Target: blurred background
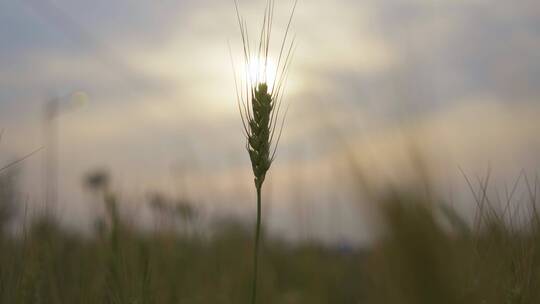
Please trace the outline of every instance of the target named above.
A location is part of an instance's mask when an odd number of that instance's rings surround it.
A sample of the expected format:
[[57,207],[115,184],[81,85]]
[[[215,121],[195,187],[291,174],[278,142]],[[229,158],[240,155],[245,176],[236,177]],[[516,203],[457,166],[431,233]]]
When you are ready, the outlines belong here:
[[[381,182],[406,179],[407,155],[411,147],[421,152],[430,171],[447,193],[467,191],[458,167],[471,174],[483,173],[490,164],[498,177],[510,181],[524,168],[533,173],[539,167],[540,143],[540,74],[540,22],[537,18],[540,8],[536,1],[521,1],[517,4],[501,1],[301,1],[292,27],[298,36],[298,44],[284,100],[291,106],[277,160],[272,170],[266,191],[272,197],[266,221],[277,232],[296,237],[302,229],[325,241],[343,238],[362,241],[370,235],[358,235],[358,226],[365,223],[352,217],[343,186],[349,172],[338,164],[352,148],[368,177]],[[233,54],[240,55],[241,47],[233,3],[226,1],[98,1],[26,0],[1,3],[0,98],[0,127],[4,128],[0,157],[7,162],[49,142],[52,156],[45,151],[24,163],[21,175],[23,190],[29,206],[41,206],[47,187],[57,188],[56,211],[65,223],[86,229],[93,219],[80,181],[87,171],[102,167],[114,174],[118,189],[136,206],[140,197],[155,191],[190,197],[209,213],[229,213],[250,218],[254,212],[252,181],[237,111],[227,40],[231,43]],[[265,1],[239,3],[254,38],[257,33]],[[293,4],[282,0],[276,5],[275,40],[277,46]],[[309,209],[309,223],[301,224],[294,209]],[[78,106],[70,94],[85,94],[86,102]],[[53,114],[47,114],[54,99],[60,104]],[[58,182],[45,182],[47,175]],[[310,202],[298,207],[297,200]]]
[[[539,9],[536,1],[521,1],[517,4],[501,1],[301,1],[292,27],[298,35],[298,45],[284,100],[291,105],[281,147],[266,190],[272,198],[267,220],[274,231],[297,237],[301,229],[327,241],[342,238],[364,240],[370,236],[357,234],[357,225],[365,224],[352,217],[343,189],[347,168],[337,166],[347,149],[353,149],[368,177],[382,182],[406,178],[407,156],[411,140],[424,157],[427,167],[446,192],[466,190],[458,166],[471,174],[483,173],[490,163],[499,178],[512,180],[524,167],[534,173],[539,165],[540,57]],[[248,217],[253,214],[253,188],[237,110],[227,40],[232,44],[233,55],[240,55],[241,47],[233,3],[226,1],[96,1],[26,0],[1,3],[0,98],[0,120],[4,133],[0,157],[7,161],[49,143],[50,155],[25,161],[21,175],[29,206],[41,206],[47,187],[57,188],[56,211],[65,223],[86,229],[92,219],[80,180],[89,169],[105,168],[115,175],[118,189],[133,202],[148,192],[160,191],[190,197],[209,213],[222,212]],[[240,3],[254,38],[260,26],[264,1]],[[277,3],[274,41],[277,46],[292,7],[290,0]],[[301,227],[295,209],[310,208],[309,227]],[[86,94],[84,105],[76,105],[70,94]],[[296,206],[301,194],[312,205]],[[59,103],[53,114],[48,113],[52,101]],[[46,176],[59,181],[47,185]]]
[[[388,189],[418,187],[452,206],[467,223],[474,223],[481,196],[493,195],[496,210],[504,210],[514,188],[518,207],[524,198],[536,200],[536,175],[540,166],[540,5],[538,1],[438,0],[300,0],[292,26],[298,44],[285,93],[290,108],[278,153],[264,188],[263,220],[267,234],[293,244],[312,242],[336,248],[367,248],[379,233],[374,197]],[[4,130],[0,145],[0,164],[7,164],[41,147],[40,152],[2,174],[15,206],[9,227],[17,235],[28,219],[50,211],[65,230],[91,237],[109,215],[118,213],[137,230],[149,232],[164,228],[183,233],[212,234],[212,227],[232,220],[251,229],[256,209],[252,175],[235,100],[234,84],[228,42],[235,60],[241,55],[241,43],[233,1],[203,0],[116,1],[10,0],[0,2],[0,128]],[[240,1],[240,9],[254,38],[260,28],[265,2]],[[293,1],[276,1],[274,48],[270,56],[276,56]],[[516,213],[530,216],[530,209],[517,207]],[[170,219],[174,208],[181,219]]]

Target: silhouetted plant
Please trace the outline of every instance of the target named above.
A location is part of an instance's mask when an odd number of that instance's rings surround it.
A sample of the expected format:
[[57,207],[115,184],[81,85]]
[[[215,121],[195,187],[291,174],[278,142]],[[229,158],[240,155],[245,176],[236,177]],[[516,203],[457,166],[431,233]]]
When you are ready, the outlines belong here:
[[[251,304],[256,303],[259,246],[261,225],[261,191],[268,171],[275,158],[275,154],[280,140],[286,115],[286,111],[281,120],[280,114],[282,105],[283,90],[287,76],[287,72],[291,62],[294,43],[294,37],[286,50],[288,35],[291,23],[296,7],[297,2],[295,1],[282,42],[277,65],[275,69],[276,78],[272,80],[268,75],[270,67],[268,63],[275,4],[273,0],[267,0],[260,36],[258,48],[252,53],[246,21],[240,15],[237,1],[235,0],[235,5],[244,52],[244,62],[246,70],[246,79],[243,85],[238,86],[235,71],[235,85],[237,97],[237,102],[243,126],[244,133],[246,140],[246,146],[251,162],[257,196],[257,215],[255,237],[253,285],[252,289]],[[256,68],[256,75],[250,75],[250,69]]]

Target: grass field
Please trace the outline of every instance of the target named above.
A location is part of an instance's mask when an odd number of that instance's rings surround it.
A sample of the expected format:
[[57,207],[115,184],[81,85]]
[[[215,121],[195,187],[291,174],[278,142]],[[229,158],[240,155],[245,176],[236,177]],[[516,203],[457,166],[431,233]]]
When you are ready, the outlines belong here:
[[[388,191],[374,199],[379,205],[382,234],[375,242],[359,248],[336,248],[312,242],[290,243],[263,235],[260,260],[259,303],[526,303],[538,303],[540,296],[537,286],[540,278],[539,258],[540,231],[539,218],[535,211],[536,195],[533,187],[528,188],[532,190],[520,206],[529,217],[510,222],[515,209],[508,203],[507,208],[496,209],[488,196],[477,196],[478,210],[483,210],[472,224],[463,220],[449,207],[416,191]],[[108,216],[90,237],[61,229],[57,223],[44,217],[34,219],[16,235],[5,232],[0,240],[0,303],[245,303],[249,301],[252,265],[253,241],[252,232],[239,222],[223,220],[212,235],[179,233],[172,231],[143,232],[127,225],[121,215],[113,212],[116,202],[112,194],[103,196],[111,207]],[[8,206],[9,195],[3,195],[2,206]]]
[[[540,181],[526,175],[538,170],[540,71],[539,5],[530,0],[521,5],[480,1],[283,1],[265,0],[265,7],[246,1],[105,1],[29,0],[0,3],[2,46],[0,53],[0,127],[14,133],[0,149],[0,304],[540,304],[540,214],[538,210]],[[484,163],[495,164],[504,180],[518,167],[525,167],[514,184],[505,186],[503,180],[466,176]],[[453,171],[458,166],[462,173],[460,185],[454,188]],[[121,177],[112,184],[108,169]],[[82,177],[87,168],[102,168]],[[88,194],[94,205],[85,205]],[[4,160],[18,154],[13,163]]]

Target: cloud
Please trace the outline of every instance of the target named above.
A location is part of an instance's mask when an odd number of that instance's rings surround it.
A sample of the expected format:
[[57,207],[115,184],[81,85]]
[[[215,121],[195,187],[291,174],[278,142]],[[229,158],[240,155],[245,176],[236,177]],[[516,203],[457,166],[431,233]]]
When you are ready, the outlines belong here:
[[[378,147],[376,153],[390,165],[401,161],[399,141],[393,134],[404,123],[417,122],[423,126],[405,127],[439,144],[434,153],[451,156],[472,166],[490,155],[500,164],[514,162],[517,166],[534,162],[525,143],[534,143],[534,114],[540,97],[540,25],[537,17],[540,7],[534,0],[521,1],[519,5],[506,1],[394,0],[374,1],[325,0],[300,2],[292,31],[298,34],[298,48],[292,68],[286,95],[291,107],[280,151],[280,162],[289,166],[306,156],[315,168],[340,151],[340,141],[363,138]],[[109,1],[28,0],[19,2],[0,2],[0,34],[3,44],[0,54],[0,127],[8,127],[11,138],[4,149],[20,152],[30,150],[40,141],[43,100],[76,90],[85,90],[91,98],[88,107],[60,118],[65,180],[77,180],[87,167],[102,163],[113,164],[129,178],[129,171],[148,172],[149,180],[163,180],[168,166],[189,153],[210,169],[230,161],[234,171],[246,165],[238,115],[235,108],[233,82],[226,40],[231,42],[234,57],[238,60],[240,41],[232,3],[214,0],[196,1],[157,1],[131,0]],[[277,1],[273,50],[276,55],[292,1]],[[241,1],[242,11],[247,18],[255,38],[264,2]],[[231,177],[222,169],[216,181]],[[337,136],[328,129],[332,124],[342,134]],[[223,155],[216,155],[215,150],[228,151]]]

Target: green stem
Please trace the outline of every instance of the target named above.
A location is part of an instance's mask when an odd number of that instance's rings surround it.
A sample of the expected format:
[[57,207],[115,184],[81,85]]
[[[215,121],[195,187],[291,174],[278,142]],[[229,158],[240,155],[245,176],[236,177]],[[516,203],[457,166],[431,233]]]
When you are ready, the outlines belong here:
[[252,294],[251,299],[251,304],[255,304],[256,302],[257,285],[258,271],[258,267],[259,245],[260,239],[261,217],[261,191],[262,185],[256,186],[257,190],[257,218],[256,225],[255,240],[253,268]]

